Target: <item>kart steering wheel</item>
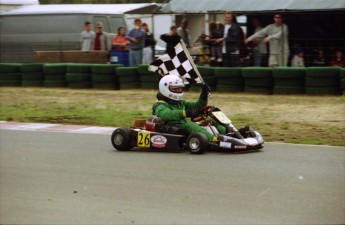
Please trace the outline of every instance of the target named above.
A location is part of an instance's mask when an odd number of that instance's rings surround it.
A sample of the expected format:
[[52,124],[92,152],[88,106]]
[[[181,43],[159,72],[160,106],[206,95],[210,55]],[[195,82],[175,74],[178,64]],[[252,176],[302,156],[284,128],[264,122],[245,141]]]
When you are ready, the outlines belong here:
[[203,120],[206,120],[207,115],[209,111],[213,106],[209,105],[205,106],[199,111],[199,116],[198,116],[191,118],[191,121],[194,122],[199,122]]

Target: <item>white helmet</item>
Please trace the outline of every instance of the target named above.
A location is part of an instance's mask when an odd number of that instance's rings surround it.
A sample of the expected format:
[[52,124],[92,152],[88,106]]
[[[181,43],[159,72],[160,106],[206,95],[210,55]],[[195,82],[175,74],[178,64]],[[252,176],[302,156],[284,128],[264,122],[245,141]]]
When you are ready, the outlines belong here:
[[170,99],[177,101],[179,101],[183,99],[183,92],[182,88],[185,86],[182,79],[176,75],[164,75],[166,76],[162,77],[159,83],[159,90],[162,95]]

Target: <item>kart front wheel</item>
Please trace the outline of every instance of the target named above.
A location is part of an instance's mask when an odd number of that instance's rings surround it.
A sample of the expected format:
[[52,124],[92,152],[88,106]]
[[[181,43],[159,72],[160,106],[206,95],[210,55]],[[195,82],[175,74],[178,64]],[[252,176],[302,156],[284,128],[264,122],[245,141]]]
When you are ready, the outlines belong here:
[[194,133],[188,136],[186,144],[187,144],[187,149],[193,154],[203,154],[207,148],[208,146],[208,139],[205,134],[198,132],[196,133]]
[[112,134],[111,139],[111,140],[113,147],[120,151],[127,151],[131,149],[132,148],[131,143],[131,135],[132,137],[131,130],[128,128],[117,128],[117,130],[116,128]]

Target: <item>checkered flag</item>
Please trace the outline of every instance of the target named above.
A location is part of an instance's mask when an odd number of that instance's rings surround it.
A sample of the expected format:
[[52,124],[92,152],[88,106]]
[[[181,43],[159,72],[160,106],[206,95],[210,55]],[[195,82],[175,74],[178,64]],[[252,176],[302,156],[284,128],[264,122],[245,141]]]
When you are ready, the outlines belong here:
[[169,74],[180,76],[185,82],[190,84],[195,83],[204,83],[202,78],[193,61],[186,47],[182,40],[173,48],[176,50],[163,55],[156,60],[150,64],[148,70],[154,72],[158,72],[162,76]]

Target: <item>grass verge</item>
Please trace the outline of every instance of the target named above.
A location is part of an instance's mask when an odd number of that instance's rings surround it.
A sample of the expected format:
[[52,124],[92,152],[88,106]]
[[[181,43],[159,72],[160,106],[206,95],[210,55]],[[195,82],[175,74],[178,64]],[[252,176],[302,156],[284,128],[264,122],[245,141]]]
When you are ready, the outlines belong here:
[[[239,128],[248,124],[261,133],[266,141],[274,141],[291,143],[345,146],[345,96],[311,96],[259,95],[251,94],[213,93],[208,104],[219,106],[230,118],[235,126]],[[147,118],[151,113],[157,90],[125,90],[117,91],[60,89],[8,87],[2,87],[0,91],[1,102],[0,113],[0,120],[24,122],[37,122],[67,124],[77,124],[101,126],[131,126],[134,120],[140,118]],[[193,92],[185,92],[185,99],[194,100],[198,98],[199,93]]]

